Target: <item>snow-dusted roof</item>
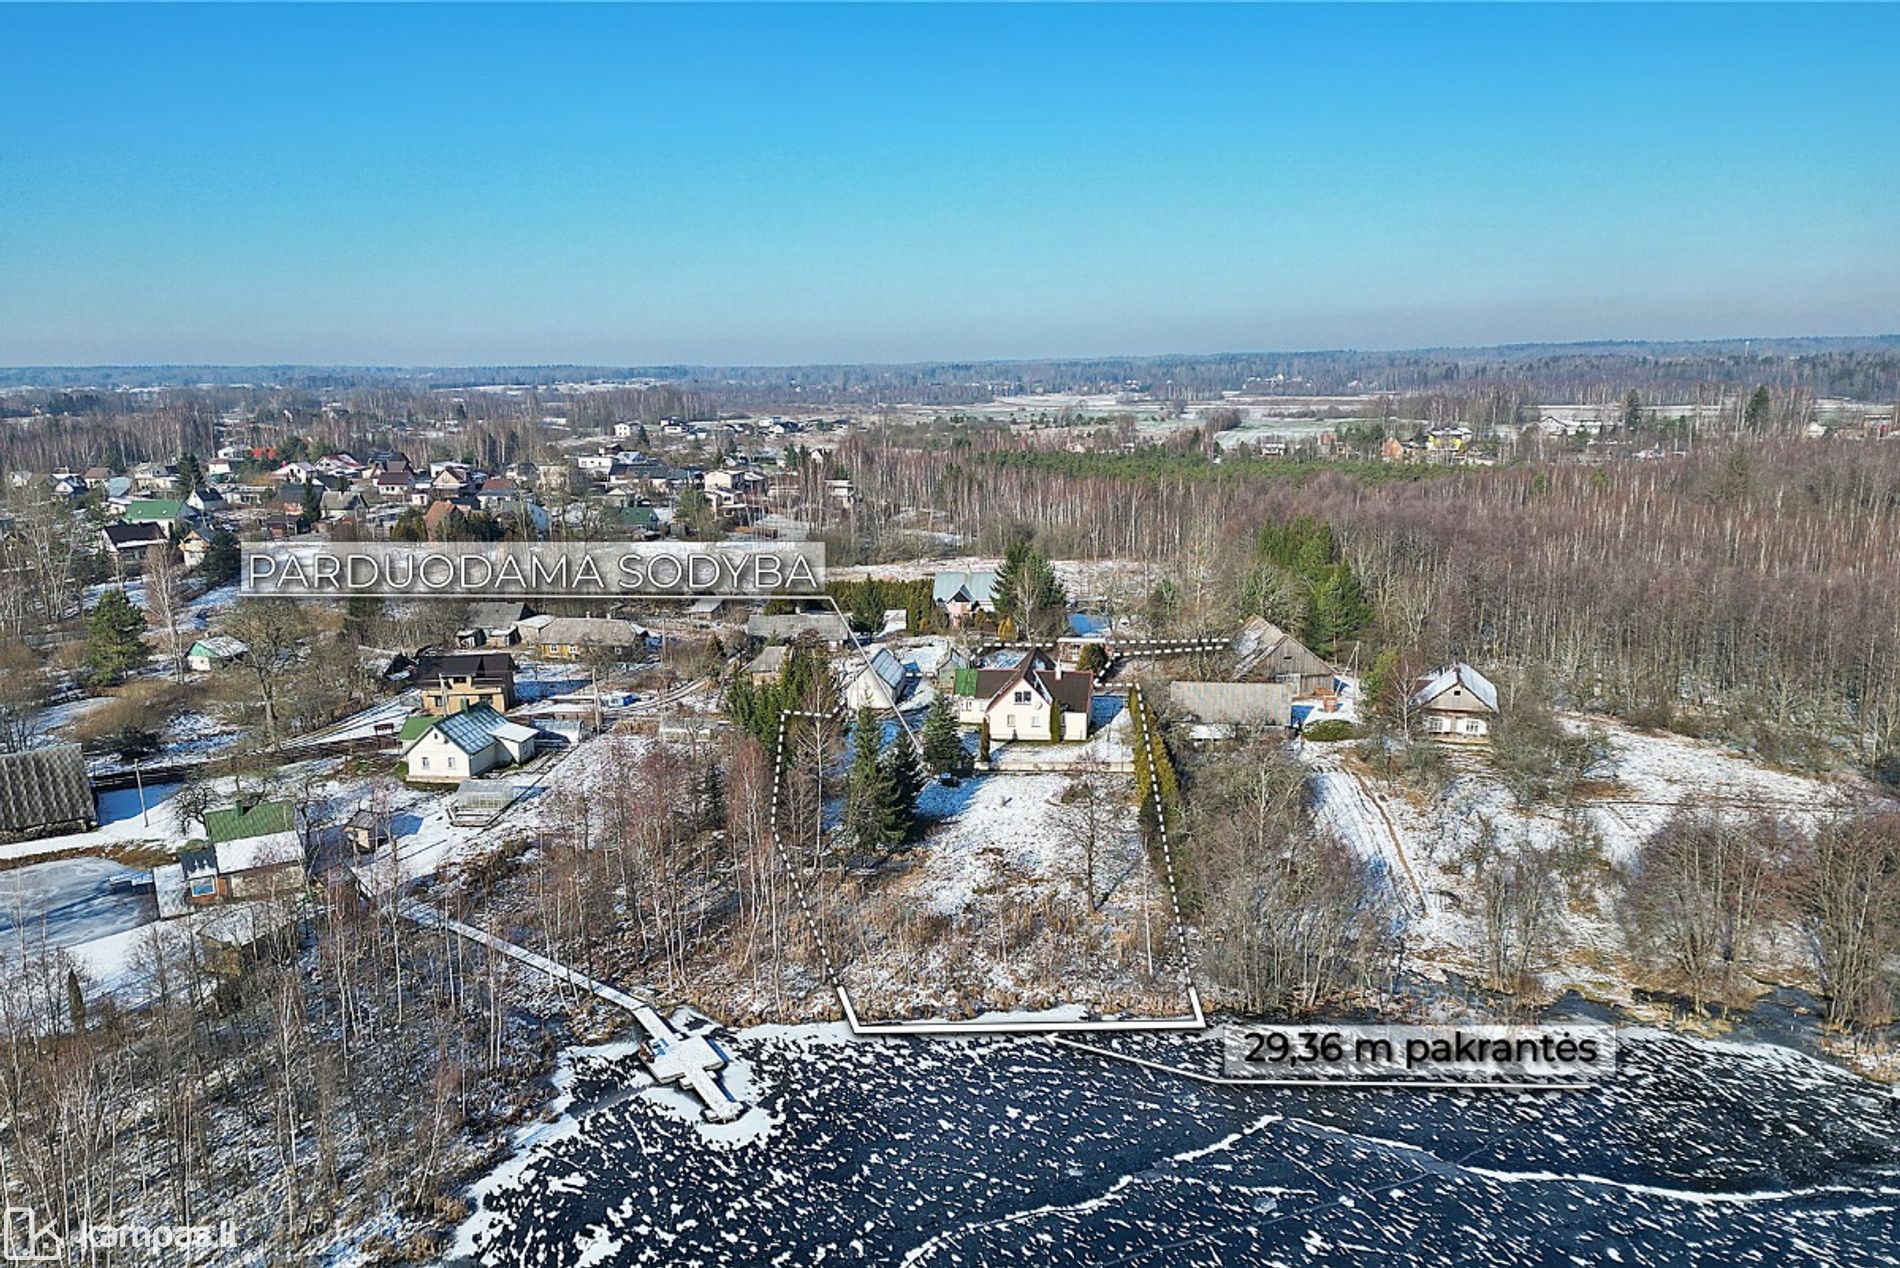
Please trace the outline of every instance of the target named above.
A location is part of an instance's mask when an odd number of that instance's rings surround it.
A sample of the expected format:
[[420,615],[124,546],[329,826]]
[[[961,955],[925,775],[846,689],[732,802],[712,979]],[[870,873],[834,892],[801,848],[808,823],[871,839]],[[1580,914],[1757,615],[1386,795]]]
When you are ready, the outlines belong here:
[[1416,706],[1425,705],[1455,687],[1462,687],[1493,712],[1499,712],[1497,689],[1494,684],[1471,666],[1463,662],[1454,662],[1435,673],[1414,696],[1412,702]]
[[218,873],[222,875],[303,862],[303,849],[296,832],[280,832],[219,843],[215,848]]
[[933,580],[933,601],[940,603],[955,601],[961,592],[973,604],[992,607],[996,575],[994,571],[967,571],[942,571],[935,573]]
[[152,870],[158,917],[168,919],[184,915],[188,909],[186,895],[187,889],[183,866],[178,863],[160,864]]
[[248,651],[248,646],[237,638],[226,635],[214,635],[195,641],[187,653],[193,656],[202,655],[225,659],[232,659],[245,655]]
[[505,720],[501,725],[490,727],[490,734],[503,741],[519,743],[534,739],[537,733],[534,728]]

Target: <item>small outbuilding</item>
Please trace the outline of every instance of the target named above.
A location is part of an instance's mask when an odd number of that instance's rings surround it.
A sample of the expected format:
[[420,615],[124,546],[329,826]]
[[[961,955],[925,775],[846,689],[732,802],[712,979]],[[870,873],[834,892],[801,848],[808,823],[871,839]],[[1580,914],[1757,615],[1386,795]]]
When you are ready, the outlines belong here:
[[214,635],[194,642],[186,653],[185,662],[188,669],[194,672],[207,672],[224,667],[244,657],[248,651],[247,645],[232,636]]

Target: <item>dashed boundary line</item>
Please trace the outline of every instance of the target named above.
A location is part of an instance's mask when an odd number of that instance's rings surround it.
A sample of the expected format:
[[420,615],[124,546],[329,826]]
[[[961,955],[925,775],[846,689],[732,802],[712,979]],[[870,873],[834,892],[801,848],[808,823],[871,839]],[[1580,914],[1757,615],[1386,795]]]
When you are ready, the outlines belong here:
[[826,980],[842,993],[841,979],[810,903],[801,875],[784,845],[778,827],[778,819],[782,781],[785,768],[785,742],[788,723],[792,717],[805,717],[825,721],[836,717],[838,712],[784,710],[780,715],[775,745],[773,779],[769,818],[769,829],[775,852],[792,879],[795,899],[806,923],[808,932],[819,951]]
[[[782,710],[774,745],[773,783],[768,823],[774,851],[793,881],[794,895],[809,934],[818,949],[825,976],[836,992],[851,1031],[860,1035],[926,1035],[1041,1034],[1066,1031],[1128,1031],[1139,1030],[1202,1031],[1209,1025],[1193,978],[1171,854],[1163,829],[1165,870],[1181,963],[1182,979],[1192,1011],[1183,1017],[1100,1020],[1036,1019],[1008,1017],[993,1020],[868,1022],[861,1019],[844,983],[838,962],[824,937],[801,875],[784,843],[778,827],[778,815],[785,770],[785,743],[789,720],[796,717],[827,721],[839,718],[842,709],[832,711]],[[1151,791],[1160,810],[1158,784],[1151,777]]]
[[1181,971],[1185,987],[1196,1000],[1196,1012],[1199,1008],[1193,976],[1185,920],[1181,909],[1178,886],[1166,820],[1166,815],[1159,788],[1155,755],[1155,735],[1148,725],[1140,686],[1131,687],[1129,702],[1132,721],[1140,733],[1138,740],[1148,751],[1149,791],[1155,810],[1157,827],[1161,841],[1165,873],[1174,922]]

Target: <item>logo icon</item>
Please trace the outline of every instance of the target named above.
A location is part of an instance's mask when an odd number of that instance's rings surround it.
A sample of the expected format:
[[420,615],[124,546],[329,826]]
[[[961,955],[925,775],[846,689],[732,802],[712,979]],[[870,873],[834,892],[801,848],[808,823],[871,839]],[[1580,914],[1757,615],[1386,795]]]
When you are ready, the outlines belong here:
[[0,1257],[9,1262],[56,1262],[64,1259],[64,1248],[62,1235],[51,1225],[41,1226],[35,1210],[29,1207],[8,1206],[4,1210],[4,1225],[0,1227]]

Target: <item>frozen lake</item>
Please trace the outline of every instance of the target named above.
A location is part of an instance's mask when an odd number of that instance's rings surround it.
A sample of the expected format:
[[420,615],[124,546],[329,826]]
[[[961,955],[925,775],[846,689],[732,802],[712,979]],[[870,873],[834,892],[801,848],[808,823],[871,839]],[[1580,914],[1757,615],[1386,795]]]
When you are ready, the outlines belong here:
[[[578,1109],[491,1181],[460,1248],[485,1264],[1231,1265],[1250,1264],[1872,1264],[1900,1262],[1900,1146],[1887,1090],[1784,1049],[1625,1032],[1620,1076],[1598,1090],[1549,1094],[1215,1088],[1052,1045],[1045,1037],[922,1042],[848,1041],[832,1030],[766,1028],[733,1041],[777,1122],[765,1138],[716,1144],[651,1095],[623,1095],[637,1079],[624,1058],[581,1063],[572,1086]],[[1159,1061],[1210,1068],[1213,1045],[1180,1037],[1121,1042]]]

